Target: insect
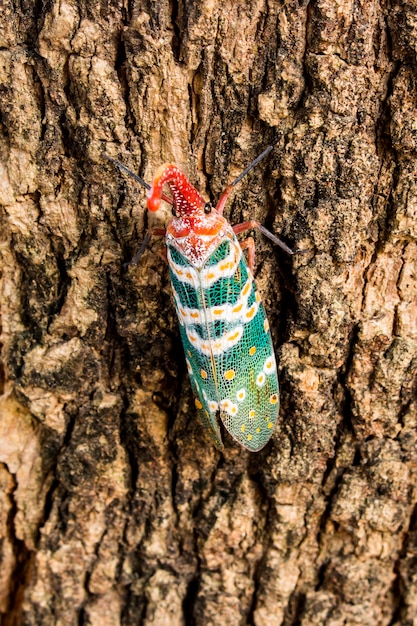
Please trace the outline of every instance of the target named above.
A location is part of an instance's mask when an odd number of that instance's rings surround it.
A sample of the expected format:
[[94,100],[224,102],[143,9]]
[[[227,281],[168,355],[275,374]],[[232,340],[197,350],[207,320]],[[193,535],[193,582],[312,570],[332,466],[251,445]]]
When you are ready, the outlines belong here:
[[[166,229],[157,228],[149,231],[131,263],[137,262],[152,235],[165,236],[170,277],[183,346],[198,415],[217,449],[224,449],[218,417],[233,438],[246,449],[255,452],[261,450],[270,439],[278,417],[279,405],[279,390],[276,362],[267,318],[253,276],[255,246],[252,237],[238,243],[237,234],[256,228],[291,255],[295,252],[255,220],[231,226],[222,214],[227,199],[234,186],[274,148],[269,146],[225,189],[214,209],[199,193],[176,166],[171,164],[162,165],[157,171],[151,187],[117,160],[103,155],[150,190],[147,202],[149,211],[158,211],[162,199],[171,204],[173,217]],[[165,185],[169,187],[172,197],[167,196],[162,192]],[[243,252],[244,248],[248,250],[248,261]]]

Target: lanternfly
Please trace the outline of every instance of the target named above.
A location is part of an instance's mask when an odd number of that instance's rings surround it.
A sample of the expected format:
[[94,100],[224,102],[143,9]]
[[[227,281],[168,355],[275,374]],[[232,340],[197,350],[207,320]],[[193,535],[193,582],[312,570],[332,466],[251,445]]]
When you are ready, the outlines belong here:
[[[263,158],[273,149],[270,145],[244,172],[225,189],[215,209],[210,206],[175,165],[165,164],[158,169],[151,187],[117,160],[103,155],[149,189],[148,206],[149,211],[157,211],[162,199],[172,204],[173,218],[166,229],[154,229],[148,232],[132,263],[136,263],[152,235],[165,236],[171,282],[187,366],[195,399],[196,411],[216,447],[223,450],[223,445],[218,420],[219,416],[226,429],[237,442],[250,451],[260,451],[270,439],[278,417],[279,403],[279,390],[275,357],[267,318],[253,278],[254,254],[254,242],[251,237],[239,243],[235,235],[255,227],[290,254],[294,253],[288,246],[253,219],[232,227],[222,215],[224,206],[233,187]],[[162,193],[164,185],[168,185],[172,194],[171,198]],[[248,262],[243,253],[243,248],[248,250]]]

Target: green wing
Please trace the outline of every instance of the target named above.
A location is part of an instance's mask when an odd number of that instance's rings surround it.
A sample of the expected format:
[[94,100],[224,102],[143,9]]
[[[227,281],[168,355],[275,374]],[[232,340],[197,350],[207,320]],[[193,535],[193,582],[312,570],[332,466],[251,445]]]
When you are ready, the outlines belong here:
[[[170,248],[169,255],[172,284],[188,368],[200,417],[217,447],[222,447],[220,432],[217,421],[218,415],[231,436],[244,447],[252,451],[259,451],[270,439],[278,416],[279,392],[274,353],[267,320],[251,274],[237,239],[233,235],[222,240],[201,268],[194,268],[176,249]],[[178,268],[184,268],[186,276],[180,272]]]

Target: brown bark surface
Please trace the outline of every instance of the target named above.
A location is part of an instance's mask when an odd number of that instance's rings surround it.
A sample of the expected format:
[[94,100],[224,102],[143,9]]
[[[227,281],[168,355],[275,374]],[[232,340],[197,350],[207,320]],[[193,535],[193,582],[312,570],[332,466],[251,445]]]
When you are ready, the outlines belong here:
[[[34,3],[3,1],[0,14],[1,339],[2,353],[0,412],[0,610],[4,625],[308,626],[323,625],[412,626],[417,623],[416,400],[417,336],[417,8],[413,0],[384,3],[368,0],[178,2],[67,0]],[[225,453],[216,452],[195,417],[166,270],[154,241],[137,267],[126,269],[147,227],[165,224],[171,211],[147,215],[144,190],[102,158],[104,150],[150,181],[158,164],[173,160],[208,199],[216,201],[226,184],[271,142],[275,151],[240,184],[225,210],[232,224],[254,217],[294,247],[310,251],[290,259],[257,235],[256,278],[267,309],[277,352],[282,396],[280,422],[271,442],[258,455],[244,451],[225,436]]]

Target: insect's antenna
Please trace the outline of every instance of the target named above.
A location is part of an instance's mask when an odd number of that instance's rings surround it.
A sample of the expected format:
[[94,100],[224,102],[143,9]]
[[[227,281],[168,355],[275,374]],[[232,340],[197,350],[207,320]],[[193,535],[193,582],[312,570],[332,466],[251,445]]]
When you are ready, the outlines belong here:
[[[132,171],[128,168],[122,163],[120,161],[109,156],[105,152],[101,155],[108,160],[116,165],[119,169],[127,174],[132,178],[138,182],[149,191],[151,188],[151,186],[139,176]],[[173,203],[172,199],[164,194],[162,194],[162,199],[172,205]]]
[[245,169],[233,182],[229,184],[223,192],[217,204],[216,209],[218,213],[222,214],[225,204],[234,186],[235,186],[264,158],[273,150],[273,146],[269,145],[256,159],[249,164]]
[[230,185],[230,187],[234,187],[237,184],[253,169],[257,166],[259,162],[263,159],[273,150],[273,146],[269,145],[252,163],[247,166],[244,170]]
[[148,190],[150,190],[151,186],[147,183],[140,177],[128,168],[118,160],[113,158],[109,156],[105,153],[101,155],[108,160],[113,163],[122,171],[126,173],[131,177],[138,182]]

